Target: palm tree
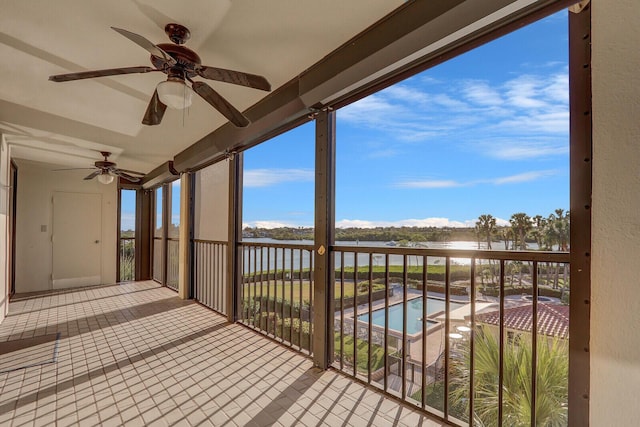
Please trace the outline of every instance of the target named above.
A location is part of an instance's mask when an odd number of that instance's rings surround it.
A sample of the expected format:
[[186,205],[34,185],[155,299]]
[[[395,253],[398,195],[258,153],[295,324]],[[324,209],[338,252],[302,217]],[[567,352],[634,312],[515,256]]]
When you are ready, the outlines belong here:
[[478,221],[476,221],[475,227],[477,232],[479,236],[484,236],[488,249],[492,249],[492,239],[495,231],[496,223],[496,218],[489,214],[483,214],[478,217]]
[[503,239],[505,247],[505,250],[509,250],[509,242],[511,241],[512,235],[512,231],[511,229],[507,227],[503,227],[501,231],[501,238]]
[[530,216],[525,213],[516,213],[511,216],[509,222],[510,222],[514,237],[514,250],[519,248],[525,250],[527,249],[526,242],[526,237],[532,228],[533,224]]
[[[536,425],[553,427],[567,425],[568,382],[568,346],[566,340],[549,338],[540,334],[537,345],[536,405],[535,403]],[[516,342],[505,343],[503,357],[503,425],[516,426],[529,426],[531,421],[532,400],[531,395],[533,357],[531,339],[522,339]],[[499,345],[493,334],[481,326],[476,333],[474,343],[474,425],[497,425],[498,410],[499,364]],[[468,402],[470,355],[466,346],[463,359],[454,362],[451,392],[451,401],[465,401],[469,413]]]
[[568,211],[565,213],[563,209],[556,209],[554,213],[549,216],[547,223],[549,228],[548,233],[552,236],[554,243],[558,245],[558,250],[563,251],[567,251],[569,247],[570,231],[570,212]]
[[544,242],[543,242],[546,231],[547,223],[546,219],[540,215],[535,215],[532,219],[534,226],[533,230],[531,234],[535,239],[539,250],[543,249]]

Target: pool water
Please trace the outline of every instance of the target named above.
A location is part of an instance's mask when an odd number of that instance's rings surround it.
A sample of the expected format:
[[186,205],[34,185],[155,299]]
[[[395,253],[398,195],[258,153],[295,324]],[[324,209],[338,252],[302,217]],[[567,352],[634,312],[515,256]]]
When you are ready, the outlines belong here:
[[[423,298],[417,298],[412,300],[408,301],[407,310],[407,334],[412,335],[422,331]],[[389,319],[389,329],[402,332],[403,326],[403,307],[404,303],[398,303],[388,307]],[[427,316],[445,310],[445,301],[440,299],[432,298],[427,298]],[[385,327],[385,310],[382,308],[372,312],[372,324],[378,326]],[[464,305],[463,303],[450,302],[450,310],[452,311]],[[365,322],[369,322],[369,313],[358,315],[358,319]],[[427,329],[438,324],[437,322],[427,319]]]

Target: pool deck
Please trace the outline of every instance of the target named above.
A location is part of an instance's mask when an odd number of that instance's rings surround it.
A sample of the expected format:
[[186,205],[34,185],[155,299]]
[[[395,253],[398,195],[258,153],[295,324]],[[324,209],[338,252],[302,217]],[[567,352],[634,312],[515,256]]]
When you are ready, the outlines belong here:
[[[444,323],[439,327],[428,328],[426,337],[426,351],[425,366],[430,366],[436,362],[444,350]],[[412,363],[421,364],[423,356],[423,333],[418,333],[416,338],[407,337],[410,339],[409,352],[409,359]],[[402,292],[394,292],[393,296],[389,297],[388,302],[389,306],[403,302],[403,296]],[[353,320],[354,308],[344,309],[346,325],[353,327]],[[407,291],[407,301],[422,297],[423,295],[421,291],[409,289]],[[385,300],[378,300],[373,302],[371,311],[379,310],[385,307]],[[358,306],[358,314],[369,313],[369,304],[362,304]],[[443,298],[442,294],[428,294],[427,297]],[[465,303],[467,301],[451,300],[458,303]],[[437,316],[438,312],[428,316],[430,318]],[[401,334],[392,333],[390,335],[401,337]],[[338,312],[335,318],[339,322],[340,316]]]

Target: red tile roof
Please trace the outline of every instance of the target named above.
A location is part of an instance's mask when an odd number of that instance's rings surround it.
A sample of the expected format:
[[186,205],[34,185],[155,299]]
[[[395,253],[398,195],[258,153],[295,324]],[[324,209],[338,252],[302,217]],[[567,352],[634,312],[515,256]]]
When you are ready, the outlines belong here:
[[[539,302],[537,306],[538,310],[538,322],[537,330],[539,334],[567,339],[569,336],[569,306],[557,304],[543,303]],[[514,307],[504,308],[504,326],[508,329],[531,332],[533,312],[532,303],[528,303]],[[500,315],[498,311],[492,311],[475,315],[476,322],[499,326]]]

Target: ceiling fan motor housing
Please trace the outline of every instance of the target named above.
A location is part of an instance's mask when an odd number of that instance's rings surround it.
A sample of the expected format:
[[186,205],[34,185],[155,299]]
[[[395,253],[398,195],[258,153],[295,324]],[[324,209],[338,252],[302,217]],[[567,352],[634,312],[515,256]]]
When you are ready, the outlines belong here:
[[184,74],[185,77],[193,78],[198,74],[195,71],[196,66],[201,65],[201,60],[198,54],[187,47],[173,44],[167,44],[158,44],[157,46],[171,56],[178,63],[172,67],[168,68],[164,59],[151,55],[151,63],[157,68],[167,74]]

